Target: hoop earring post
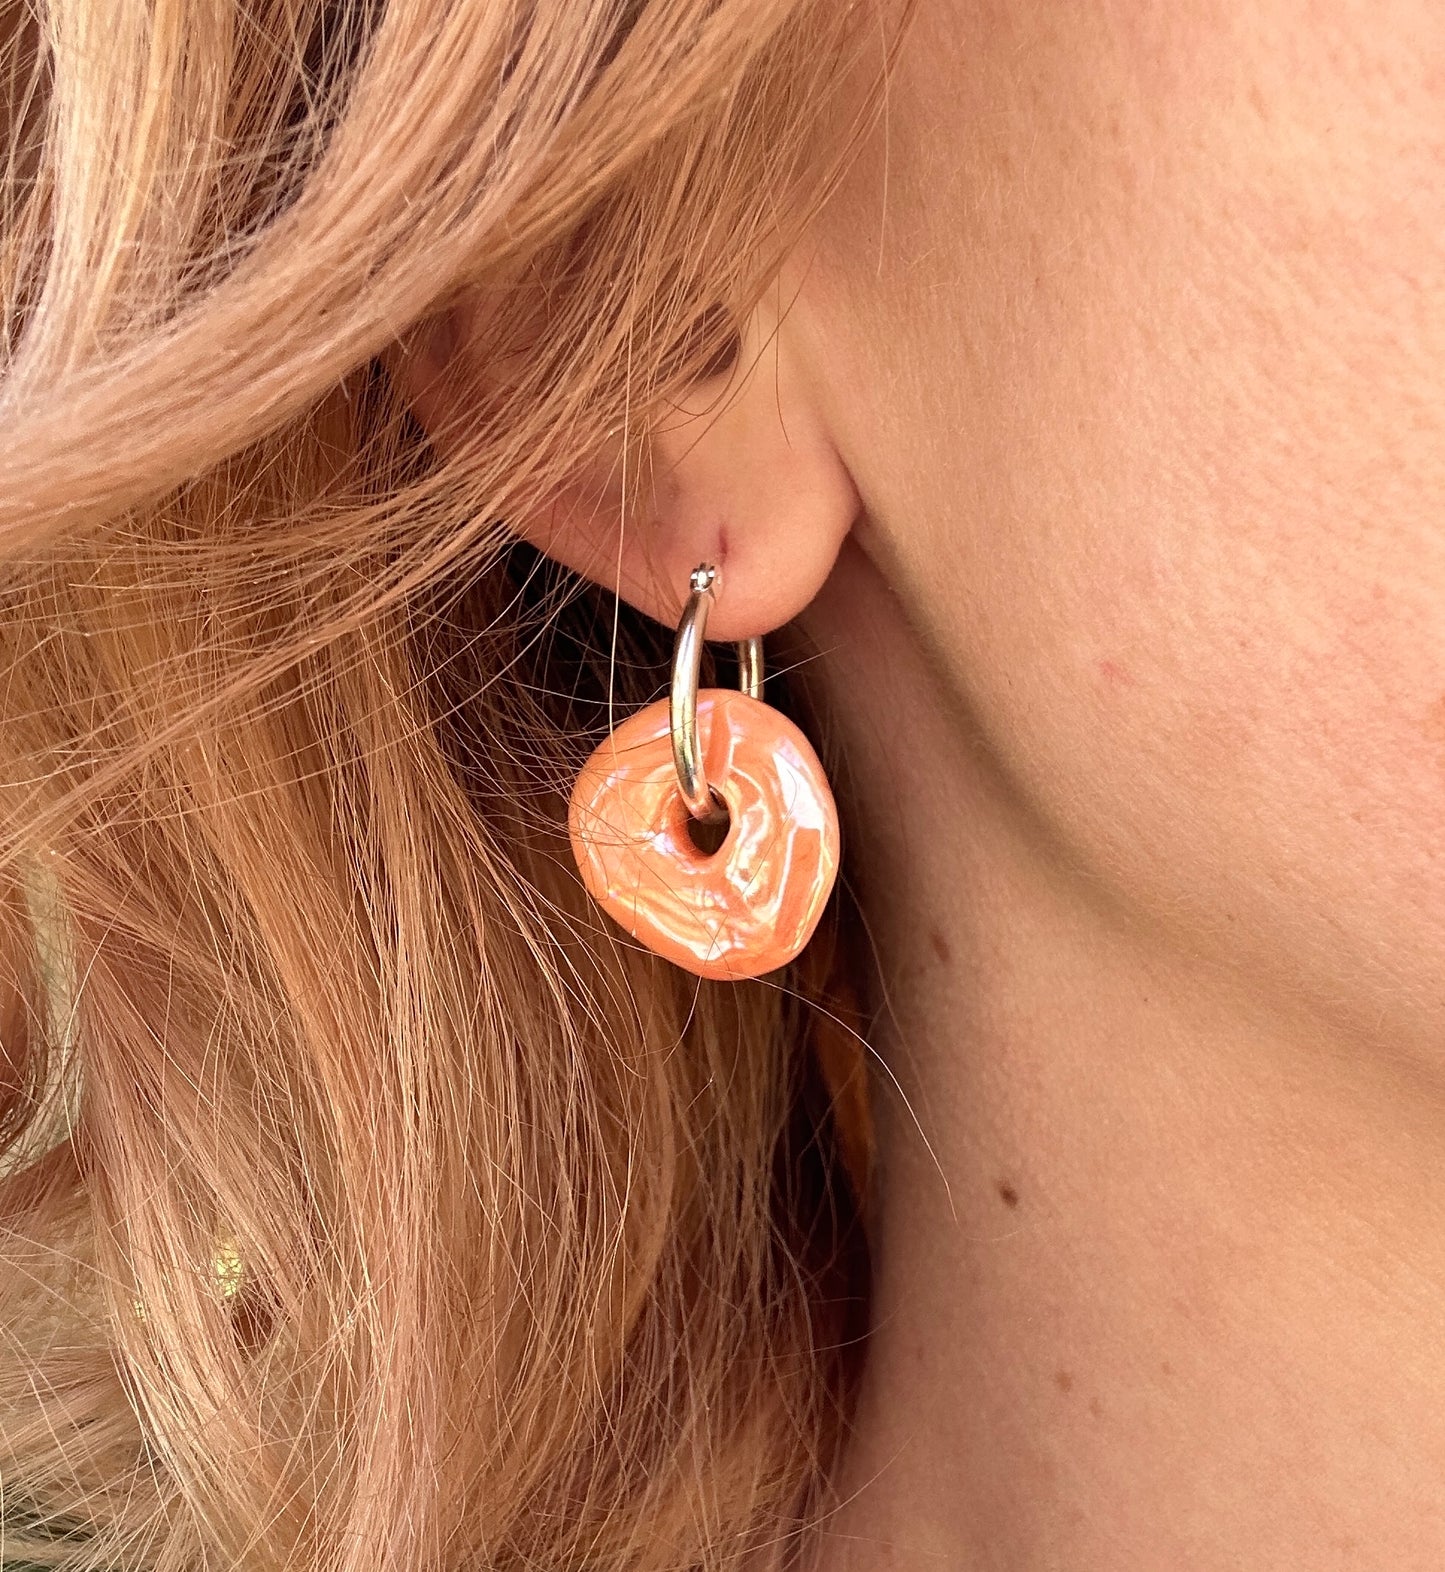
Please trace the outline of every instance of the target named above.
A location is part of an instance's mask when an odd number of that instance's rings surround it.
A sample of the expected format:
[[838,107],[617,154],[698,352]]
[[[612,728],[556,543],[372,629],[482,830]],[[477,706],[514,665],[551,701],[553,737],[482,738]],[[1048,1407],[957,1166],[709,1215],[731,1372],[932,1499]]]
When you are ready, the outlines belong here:
[[[698,689],[708,613],[718,587],[717,569],[704,562],[690,574],[690,594],[678,626],[674,645],[669,700],[669,714],[672,750],[679,788],[689,814],[700,823],[717,824],[728,818],[728,811],[707,782],[698,741],[696,717]],[[737,643],[741,691],[751,698],[761,699],[763,664],[761,639],[754,637]]]

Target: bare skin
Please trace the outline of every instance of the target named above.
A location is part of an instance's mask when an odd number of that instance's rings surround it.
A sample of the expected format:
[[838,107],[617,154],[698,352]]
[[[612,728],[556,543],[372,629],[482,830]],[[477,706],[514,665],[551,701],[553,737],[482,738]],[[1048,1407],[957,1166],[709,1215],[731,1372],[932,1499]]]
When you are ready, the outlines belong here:
[[1429,4],[961,5],[926,0],[892,96],[891,125],[823,224],[793,328],[863,509],[831,582],[805,615],[857,792],[854,846],[888,991],[879,1051],[900,1090],[884,1100],[878,1322],[857,1435],[820,1572],[949,1569],[1216,1572],[1237,1568],[1437,1569],[1445,1560],[1445,1198],[1440,1154],[1445,1142],[1445,385],[1445,16]]
[[819,652],[809,677],[847,748],[850,856],[880,962],[878,1312],[856,1433],[816,1572],[1232,1572],[1240,1567],[1419,1572],[1445,1565],[1445,1183],[1445,520],[1445,13],[1435,0],[922,1],[879,132],[779,287],[782,325],[752,323],[748,341],[769,346],[723,421],[656,440],[675,477],[654,517],[622,543],[606,509],[548,520],[538,539],[667,619],[691,565],[727,545],[727,588],[712,631],[733,638],[796,619]]

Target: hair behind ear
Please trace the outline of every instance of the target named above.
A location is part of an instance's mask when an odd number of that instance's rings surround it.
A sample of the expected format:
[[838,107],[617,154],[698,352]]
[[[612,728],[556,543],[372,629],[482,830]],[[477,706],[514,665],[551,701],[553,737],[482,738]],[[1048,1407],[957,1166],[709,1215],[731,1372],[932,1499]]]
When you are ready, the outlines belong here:
[[[606,1572],[738,1567],[791,1538],[820,1499],[848,1388],[835,1320],[858,1297],[861,1257],[835,1271],[853,1214],[802,1033],[806,979],[704,989],[621,944],[580,895],[562,835],[565,784],[605,712],[652,691],[659,630],[514,546],[512,532],[708,349],[689,326],[719,298],[745,309],[830,173],[813,139],[872,21],[860,11],[802,0],[661,0],[512,7],[429,1],[115,5],[48,0],[4,54],[12,145],[0,214],[6,372],[0,403],[1,873],[0,1066],[0,1454],[6,1555],[54,1566],[372,1572],[373,1567],[582,1566]],[[544,288],[549,325],[454,451],[426,441],[382,363],[397,337],[466,290],[491,291],[521,328],[521,278]],[[36,916],[16,891],[43,858],[75,985],[62,1018],[37,1000]],[[66,1062],[79,1090],[73,1121],[46,1125],[48,1064]],[[244,1287],[228,1293],[215,1268],[222,1240],[245,1260]]]

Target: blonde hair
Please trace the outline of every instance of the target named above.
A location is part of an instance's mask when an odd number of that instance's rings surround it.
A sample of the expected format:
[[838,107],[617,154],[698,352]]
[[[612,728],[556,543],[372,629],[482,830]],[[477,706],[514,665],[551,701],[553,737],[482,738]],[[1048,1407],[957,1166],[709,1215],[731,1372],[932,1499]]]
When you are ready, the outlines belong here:
[[[505,520],[535,510],[627,425],[634,462],[645,462],[645,411],[721,353],[868,107],[849,85],[880,18],[823,0],[49,0],[0,10],[8,154],[0,243],[6,338],[0,422],[3,858],[0,897],[0,1561],[104,1569],[718,1568],[783,1562],[819,1506],[846,1404],[866,1277],[849,1128],[835,1116],[844,1060],[836,933],[787,975],[749,986],[700,985],[621,943],[580,895],[562,831],[567,784],[608,720],[655,693],[667,637],[514,542]],[[480,302],[481,355],[506,374],[445,446],[427,443],[388,374],[389,347],[466,293]]]

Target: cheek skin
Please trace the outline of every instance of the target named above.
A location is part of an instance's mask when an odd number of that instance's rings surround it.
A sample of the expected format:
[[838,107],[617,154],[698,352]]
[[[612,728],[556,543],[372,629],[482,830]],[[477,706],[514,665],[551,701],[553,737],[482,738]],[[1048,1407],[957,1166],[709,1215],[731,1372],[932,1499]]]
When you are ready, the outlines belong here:
[[1438,1031],[1433,983],[1445,940],[1445,508],[1445,11],[1432,0],[1082,3],[1032,7],[925,0],[891,93],[887,128],[821,224],[804,295],[803,330],[869,517],[865,547],[916,603],[1008,776],[1110,896],[1295,996],[1372,1021],[1410,996],[1422,1036]]

